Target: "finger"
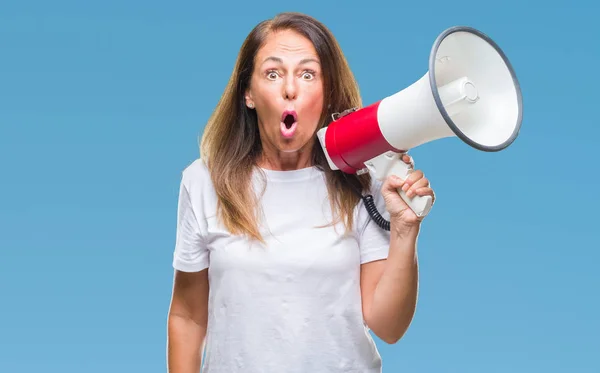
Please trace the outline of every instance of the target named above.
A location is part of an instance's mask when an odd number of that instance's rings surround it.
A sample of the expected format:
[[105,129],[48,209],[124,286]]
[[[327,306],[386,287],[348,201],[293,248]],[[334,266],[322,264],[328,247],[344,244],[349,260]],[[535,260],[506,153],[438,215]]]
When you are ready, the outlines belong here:
[[428,187],[422,187],[415,190],[415,194],[419,196],[428,196],[428,195],[432,197],[432,202],[435,202],[435,197],[436,199],[435,193],[432,188]]
[[422,187],[418,188],[415,190],[415,194],[421,196],[429,195],[433,196],[435,195],[434,191],[431,187],[427,186],[428,187]]
[[429,180],[423,177],[417,181],[412,184],[410,188],[406,191],[406,193],[408,197],[412,197],[416,194],[416,190],[422,188],[426,188],[430,187],[429,182]]
[[399,188],[403,185],[404,181],[400,178],[394,175],[391,175],[385,179],[381,186],[380,191],[384,195],[390,192]]
[[402,187],[402,190],[406,192],[415,182],[422,178],[423,178],[423,172],[419,170],[418,170],[411,172],[407,178],[406,179]]
[[386,180],[382,186],[384,190],[394,191],[400,188],[404,185],[405,181],[405,180],[395,175],[390,175]]
[[404,153],[402,157],[402,160],[407,164],[411,166],[411,168],[414,168],[414,160],[408,153]]

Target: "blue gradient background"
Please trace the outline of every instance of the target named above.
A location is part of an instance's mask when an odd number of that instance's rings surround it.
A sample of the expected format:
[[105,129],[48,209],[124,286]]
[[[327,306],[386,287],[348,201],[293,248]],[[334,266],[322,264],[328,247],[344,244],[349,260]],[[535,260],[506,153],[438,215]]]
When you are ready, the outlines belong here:
[[0,373],[35,372],[165,372],[165,321],[170,298],[177,195],[180,171],[198,156],[197,140],[228,79],[241,42],[256,23],[286,9],[306,12],[322,20],[336,34],[360,83],[365,104],[409,86],[426,72],[429,51],[436,36],[447,27],[462,24],[479,28],[500,44],[516,69],[524,95],[524,124],[519,138],[507,151],[491,154],[476,151],[456,139],[443,139],[411,151],[418,165],[432,181],[439,200],[424,225],[420,241],[421,285],[417,316],[405,338],[391,346],[378,341],[386,372],[600,372],[597,354],[600,350],[600,291],[598,221],[598,154],[592,151],[600,134],[597,112],[599,48],[595,5],[590,1],[519,2],[385,1],[334,5],[334,1],[310,1],[285,5],[273,1],[201,3],[200,1],[29,1],[3,1],[0,5],[0,213]]

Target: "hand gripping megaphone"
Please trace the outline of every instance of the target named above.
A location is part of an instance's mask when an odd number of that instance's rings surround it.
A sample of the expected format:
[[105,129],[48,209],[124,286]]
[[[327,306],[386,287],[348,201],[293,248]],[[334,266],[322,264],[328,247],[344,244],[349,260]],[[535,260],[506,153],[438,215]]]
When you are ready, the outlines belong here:
[[[522,120],[522,99],[520,87],[513,68],[505,55],[495,42],[479,30],[463,26],[456,26],[445,30],[435,40],[429,56],[429,69],[425,75],[408,87],[364,108],[351,108],[340,114],[334,114],[330,124],[318,131],[317,136],[331,168],[350,174],[371,171],[376,179],[383,180],[393,174],[405,179],[413,171],[401,158],[403,153],[413,148],[436,139],[455,136],[474,148],[482,151],[493,152],[502,150],[509,146],[518,136]],[[399,190],[400,195],[417,216],[424,217],[429,213],[433,199],[429,196],[407,197],[404,191]]]

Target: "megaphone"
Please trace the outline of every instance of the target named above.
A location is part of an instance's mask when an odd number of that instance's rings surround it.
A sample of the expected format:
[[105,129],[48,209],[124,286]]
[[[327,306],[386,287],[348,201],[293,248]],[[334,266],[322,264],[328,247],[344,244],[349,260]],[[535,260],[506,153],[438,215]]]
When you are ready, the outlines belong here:
[[[408,87],[364,108],[351,108],[341,113],[333,114],[332,122],[316,133],[331,168],[350,174],[359,174],[371,171],[376,179],[383,180],[393,174],[405,178],[413,171],[401,158],[402,154],[413,148],[434,140],[454,136],[476,149],[489,152],[500,151],[511,145],[518,135],[522,120],[522,99],[520,87],[513,68],[504,53],[494,41],[482,32],[471,27],[457,26],[444,30],[436,39],[429,54],[429,70],[418,80]],[[417,216],[424,217],[429,213],[433,199],[429,196],[407,197],[404,191],[398,190],[400,195]]]

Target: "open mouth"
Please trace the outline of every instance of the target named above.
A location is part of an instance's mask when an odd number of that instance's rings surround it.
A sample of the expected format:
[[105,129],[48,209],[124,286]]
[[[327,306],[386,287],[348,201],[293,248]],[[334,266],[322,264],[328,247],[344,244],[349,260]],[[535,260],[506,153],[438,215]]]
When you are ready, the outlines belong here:
[[287,129],[290,129],[297,120],[297,116],[295,112],[289,111],[285,111],[282,116],[282,121]]

